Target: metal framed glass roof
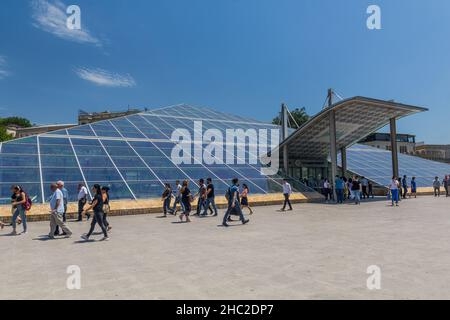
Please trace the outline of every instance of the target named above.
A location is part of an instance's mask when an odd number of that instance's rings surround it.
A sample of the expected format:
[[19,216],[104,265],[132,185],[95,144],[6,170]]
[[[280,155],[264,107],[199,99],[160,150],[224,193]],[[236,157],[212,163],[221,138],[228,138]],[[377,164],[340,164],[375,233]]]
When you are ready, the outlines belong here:
[[[356,174],[366,177],[380,185],[387,186],[390,182],[392,178],[392,160],[390,151],[359,144],[357,144],[347,149],[347,169]],[[399,173],[402,178],[405,174],[408,178],[408,185],[411,178],[415,176],[418,187],[431,187],[435,176],[439,177],[441,182],[443,177],[450,174],[450,165],[400,153],[399,155]],[[338,159],[339,164],[341,159],[339,154]]]
[[[249,146],[245,150],[246,159],[233,165],[221,164],[208,165],[200,164],[175,164],[171,159],[171,152],[175,145],[170,139],[174,129],[184,128],[193,135],[194,121],[201,120],[204,131],[211,128],[223,131],[227,129],[278,129],[278,126],[254,120],[230,115],[207,108],[200,108],[187,105],[179,105],[171,107],[164,108],[61,130],[26,138],[14,140],[0,144],[0,202],[9,202],[11,184],[19,184],[38,202],[45,201],[50,196],[49,184],[57,180],[64,180],[72,202],[76,200],[78,183],[83,182],[89,187],[96,183],[110,187],[112,199],[136,199],[154,197],[159,197],[165,182],[174,184],[175,180],[187,179],[191,181],[191,188],[195,188],[198,178],[212,177],[218,194],[224,193],[231,179],[238,176],[242,183],[247,183],[253,193],[268,193],[281,190],[281,183],[275,179],[260,174],[261,163],[249,164],[250,150]],[[190,154],[194,158],[193,149]]]
[[293,133],[284,141],[280,144],[283,146],[288,145],[289,159],[309,160],[326,159],[330,153],[330,146],[329,115],[331,111],[335,111],[336,127],[336,136],[337,148],[347,147],[354,144],[371,133],[379,129],[388,124],[390,119],[394,118],[398,119],[418,112],[422,112],[428,110],[425,108],[403,104],[391,101],[386,101],[363,97],[356,97],[341,101],[325,109],[315,116]]

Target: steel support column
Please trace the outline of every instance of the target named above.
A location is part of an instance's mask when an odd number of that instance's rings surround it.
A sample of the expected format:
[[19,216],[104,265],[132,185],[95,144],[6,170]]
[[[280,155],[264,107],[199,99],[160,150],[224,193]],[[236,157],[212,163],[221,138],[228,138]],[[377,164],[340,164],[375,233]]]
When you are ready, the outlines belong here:
[[342,176],[345,177],[347,172],[347,159],[346,148],[344,147],[340,149],[341,153],[341,166]]
[[335,113],[333,109],[330,113],[329,118],[330,143],[330,149],[331,171],[331,182],[333,190],[334,197],[335,201],[337,199],[336,194],[335,186],[337,171],[337,155],[336,134],[336,128]]
[[[282,123],[282,140],[284,141],[288,136],[288,114],[286,105],[283,102],[282,107],[281,113]],[[283,148],[283,168],[286,175],[290,174],[289,173],[289,166],[288,151],[288,147],[286,144]]]
[[396,119],[391,117],[390,122],[390,132],[391,144],[392,164],[393,176],[397,177],[398,179],[399,175],[398,152],[397,141],[397,136]]

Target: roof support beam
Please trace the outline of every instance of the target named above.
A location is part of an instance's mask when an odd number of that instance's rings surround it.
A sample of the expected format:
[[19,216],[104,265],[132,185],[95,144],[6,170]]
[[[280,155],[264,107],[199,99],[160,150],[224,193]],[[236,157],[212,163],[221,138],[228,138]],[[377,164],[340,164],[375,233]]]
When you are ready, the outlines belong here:
[[[337,149],[336,126],[336,117],[335,110],[331,110],[329,114],[329,121],[330,143],[330,149],[331,171],[331,187],[333,191],[334,199],[337,199],[336,191],[335,186],[337,171]],[[331,108],[332,106],[332,102],[333,90],[329,88],[328,93],[328,107]]]
[[[286,105],[283,103],[281,107],[282,129],[282,141],[284,141],[288,136],[288,111]],[[289,173],[289,170],[288,147],[286,144],[283,148],[283,168],[286,175],[290,174]]]
[[344,147],[342,148],[341,149],[341,163],[342,177],[344,177],[346,176],[347,168],[347,159],[346,148]]
[[390,130],[391,146],[392,162],[393,176],[397,177],[398,179],[399,175],[398,152],[397,141],[397,136],[396,119],[391,117],[390,122]]
[[335,199],[337,199],[336,194],[335,186],[337,171],[337,155],[336,134],[336,129],[335,112],[336,111],[332,110],[329,115],[329,119],[330,143],[330,149],[331,171],[331,186],[333,190],[334,198]]

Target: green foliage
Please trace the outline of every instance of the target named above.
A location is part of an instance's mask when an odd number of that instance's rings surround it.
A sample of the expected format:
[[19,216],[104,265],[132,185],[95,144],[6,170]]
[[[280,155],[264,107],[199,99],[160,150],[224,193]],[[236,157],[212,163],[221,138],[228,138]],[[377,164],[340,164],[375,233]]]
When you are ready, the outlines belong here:
[[13,137],[7,133],[6,128],[7,127],[1,126],[0,127],[0,142],[11,140]]
[[16,125],[22,127],[31,127],[32,125],[32,123],[27,119],[20,117],[9,117],[5,118],[0,118],[0,126]]
[[7,133],[6,127],[10,125],[16,125],[22,127],[31,127],[32,123],[27,119],[20,117],[8,117],[6,118],[0,118],[0,142],[7,141],[13,139],[13,138],[14,137]]
[[[301,126],[305,123],[310,119],[310,117],[306,112],[305,108],[303,107],[301,108],[297,108],[292,111],[291,112],[292,117],[293,117],[299,126]],[[276,116],[272,121],[273,124],[280,125],[281,123],[280,116]],[[292,128],[297,128],[294,122],[290,118],[290,123]]]

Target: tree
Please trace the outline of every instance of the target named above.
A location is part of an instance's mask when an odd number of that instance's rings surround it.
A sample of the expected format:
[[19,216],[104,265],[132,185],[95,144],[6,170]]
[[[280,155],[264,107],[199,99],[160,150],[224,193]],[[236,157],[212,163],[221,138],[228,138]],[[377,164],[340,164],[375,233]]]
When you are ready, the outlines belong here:
[[8,134],[6,130],[6,127],[2,126],[0,126],[0,142],[11,140],[13,138],[12,135]]
[[[302,126],[305,123],[310,119],[310,117],[306,112],[305,108],[303,107],[301,108],[297,108],[290,112],[292,116],[292,117],[298,125],[298,126]],[[281,123],[280,116],[276,116],[272,121],[273,124],[280,125]],[[289,116],[289,123],[291,128],[297,128],[296,125]]]
[[5,118],[0,118],[0,142],[7,141],[13,139],[13,136],[7,133],[6,127],[10,125],[16,125],[22,127],[31,127],[32,125],[30,121],[28,119],[20,117],[9,117]]
[[20,117],[9,117],[5,118],[0,118],[0,126],[16,125],[22,127],[31,127],[32,125],[30,121],[28,119]]

